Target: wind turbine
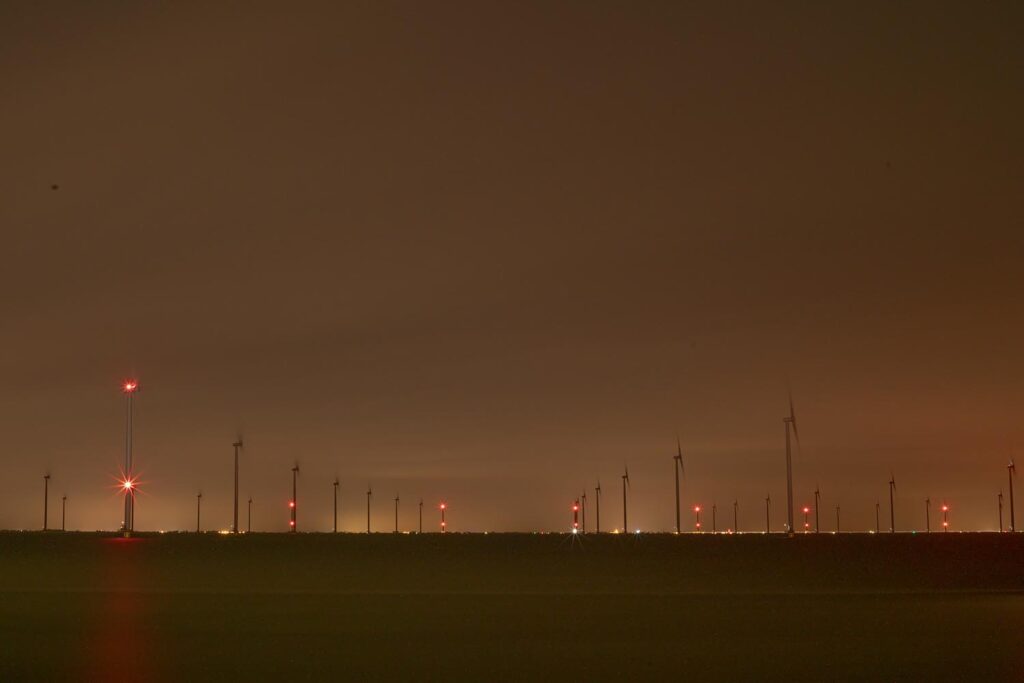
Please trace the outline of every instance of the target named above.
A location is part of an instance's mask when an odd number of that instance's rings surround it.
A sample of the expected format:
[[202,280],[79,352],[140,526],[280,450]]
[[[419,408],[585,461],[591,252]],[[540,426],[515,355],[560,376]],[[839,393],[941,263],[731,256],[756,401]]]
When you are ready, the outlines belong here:
[[717,505],[713,501],[712,508],[712,533],[717,533]]
[[297,532],[297,477],[300,470],[298,463],[296,463],[291,470],[293,475],[293,496],[290,503],[291,513],[290,527],[292,532]]
[[48,486],[51,476],[48,471],[44,476],[44,505],[43,528],[44,532],[48,530]]
[[930,497],[925,499],[926,515],[926,533],[930,532]]
[[133,473],[133,396],[140,386],[136,379],[128,379],[122,385],[122,389],[126,397],[125,461],[123,480],[121,484],[125,496],[124,505],[124,518],[122,526],[122,531],[125,536],[130,536],[134,529],[134,520],[135,480]]
[[998,494],[998,502],[999,524],[999,530],[1001,534],[1004,530],[1003,523],[1003,494],[1001,489]]
[[581,532],[586,535],[586,505],[587,497],[585,489],[582,493],[580,498],[581,502],[582,524],[582,528]]
[[738,500],[734,500],[734,506],[733,504],[734,512],[734,532],[737,533],[739,532],[738,525]]
[[62,496],[62,502],[61,525],[61,532],[66,531],[65,520],[66,522],[66,506],[67,496],[66,494]]
[[602,491],[600,481],[598,480],[595,490],[596,514],[596,528],[595,532],[599,535],[601,531],[600,524],[600,511],[601,493]]
[[1014,461],[1011,459],[1007,467],[1008,472],[1009,488],[1010,516],[1010,532],[1015,532],[1015,527],[1014,494],[1013,483],[1016,472]]
[[768,494],[765,500],[766,518],[766,534],[770,534],[770,502],[771,504],[770,494]]
[[197,515],[196,532],[200,534],[201,528],[201,523],[200,525],[201,515],[201,507],[202,493],[200,490],[197,494]]
[[788,505],[787,510],[787,516],[788,526],[787,530],[790,535],[794,534],[793,506],[794,508],[793,495],[792,459],[790,429],[799,447],[799,438],[792,397],[791,393],[789,396],[789,416],[784,418],[786,445],[787,500]]
[[233,516],[232,533],[239,533],[238,515],[239,505],[239,452],[243,446],[243,440],[240,434],[236,441],[232,444],[234,451],[234,483]]
[[681,533],[680,509],[680,476],[684,471],[681,449],[681,443],[677,434],[677,454],[673,457],[674,463],[675,485],[676,521],[676,534]]
[[248,516],[247,533],[251,533],[252,512],[253,500],[251,496],[248,499]]
[[394,516],[395,524],[394,533],[398,533],[399,529],[398,528],[398,519],[399,501],[400,499],[397,493],[394,499]]
[[370,513],[372,493],[372,486],[368,485],[368,489],[366,494],[367,498],[367,534],[371,533]]
[[629,486],[629,478],[628,467],[625,467],[625,471],[622,477],[623,514],[623,533],[628,533],[628,510],[627,489]]
[[445,502],[441,502],[439,506],[441,517],[441,531],[443,534],[447,532],[446,516],[446,512],[447,506]]
[[700,505],[694,505],[695,521],[695,528],[696,532],[701,533],[701,514],[702,509]]
[[876,510],[876,534],[880,532],[880,503],[876,501],[875,512]]
[[338,496],[339,480],[337,476],[336,476],[333,482],[333,532],[337,533]]
[[942,503],[941,510],[943,514],[943,532],[947,532],[949,527],[949,520],[948,522],[950,508],[948,504]]
[[579,518],[580,504],[579,500],[574,500],[572,506],[573,518],[572,529],[571,533],[576,534],[579,532]]
[[838,504],[836,507],[836,533],[840,533],[840,507]]
[[894,510],[894,498],[895,484],[894,477],[891,473],[891,477],[889,483],[890,509],[890,518],[891,524],[890,533],[895,533]]
[[814,492],[815,500],[815,533],[820,533],[820,489],[817,484]]
[[418,533],[421,534],[423,533],[422,523],[423,503],[422,497],[419,502],[419,518]]

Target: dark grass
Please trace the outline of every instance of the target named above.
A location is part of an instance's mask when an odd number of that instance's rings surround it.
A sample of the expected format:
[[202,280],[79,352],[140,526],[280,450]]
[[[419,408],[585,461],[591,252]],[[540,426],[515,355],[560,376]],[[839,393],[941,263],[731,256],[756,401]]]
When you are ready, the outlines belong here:
[[237,538],[214,535],[170,534],[124,540],[93,534],[4,533],[0,537],[0,680],[669,680],[1019,680],[1024,662],[1020,643],[1024,625],[1024,536],[981,534],[785,537],[667,536],[586,538],[581,545],[558,535],[251,535]]

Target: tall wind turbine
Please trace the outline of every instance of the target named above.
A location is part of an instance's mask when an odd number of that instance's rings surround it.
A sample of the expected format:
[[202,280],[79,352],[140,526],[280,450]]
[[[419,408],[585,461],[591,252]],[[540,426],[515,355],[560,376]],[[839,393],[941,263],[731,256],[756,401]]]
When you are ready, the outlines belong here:
[[814,492],[815,500],[815,533],[820,533],[820,489],[817,485]]
[[44,504],[43,527],[44,531],[48,530],[48,486],[51,476],[48,471],[44,476]]
[[623,514],[623,533],[628,533],[628,508],[627,489],[630,483],[629,478],[628,467],[625,467],[625,471],[622,477]]
[[673,457],[674,463],[675,485],[676,523],[676,534],[681,533],[680,506],[680,475],[684,472],[683,465],[683,461],[681,451],[681,443],[677,434],[677,454]]
[[368,489],[366,494],[367,498],[367,523],[366,527],[367,531],[367,534],[371,533],[370,513],[372,493],[372,486],[368,485]]
[[595,532],[599,535],[601,531],[600,522],[600,511],[601,493],[602,491],[600,481],[598,480],[595,490],[596,518],[596,527]]
[[129,536],[134,530],[134,509],[136,481],[133,472],[133,397],[139,386],[137,380],[130,379],[123,382],[122,389],[126,397],[125,461],[123,480],[121,484],[125,496],[124,505],[124,518],[122,526],[122,531],[125,536]]
[[300,470],[298,463],[296,463],[291,470],[293,475],[293,496],[290,504],[291,514],[290,526],[292,532],[297,532],[297,477]]
[[243,446],[242,436],[240,434],[236,441],[232,444],[234,452],[234,487],[233,510],[233,516],[232,533],[239,533],[238,515],[239,509],[239,452]]
[[894,498],[895,484],[894,477],[891,473],[891,477],[889,483],[890,511],[890,520],[891,524],[890,533],[895,533],[894,510]]
[[789,400],[789,416],[784,418],[786,446],[787,501],[787,532],[792,535],[794,531],[793,511],[794,507],[793,494],[792,459],[790,430],[799,445],[799,438],[792,397],[790,393]]
[[1013,483],[1016,471],[1014,461],[1011,459],[1007,467],[1008,472],[1009,488],[1010,516],[1010,532],[1015,532],[1015,527],[1014,494]]
[[333,482],[333,532],[337,534],[338,497],[339,481],[337,476],[336,476]]

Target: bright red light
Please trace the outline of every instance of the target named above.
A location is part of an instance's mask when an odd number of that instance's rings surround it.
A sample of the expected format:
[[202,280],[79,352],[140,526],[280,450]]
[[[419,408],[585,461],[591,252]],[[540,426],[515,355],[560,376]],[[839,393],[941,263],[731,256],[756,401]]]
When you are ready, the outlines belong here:
[[295,525],[295,521],[291,520],[290,519],[289,524],[290,526],[294,526]]
[[445,503],[441,503],[439,508],[443,510],[446,509],[446,505]]
[[579,506],[576,504],[574,504],[572,508],[572,509],[574,512],[579,510]]
[[942,511],[945,512],[949,510],[949,509],[948,505],[943,505],[942,507]]
[[125,479],[121,485],[124,490],[128,491],[134,488],[135,482],[129,479]]
[[804,507],[803,510],[804,514],[809,513],[809,509],[808,507]]
[[138,388],[138,384],[136,380],[127,380],[123,385],[123,391],[126,393],[132,393]]
[[293,501],[289,501],[288,505],[290,508],[294,508],[295,506],[295,502]]

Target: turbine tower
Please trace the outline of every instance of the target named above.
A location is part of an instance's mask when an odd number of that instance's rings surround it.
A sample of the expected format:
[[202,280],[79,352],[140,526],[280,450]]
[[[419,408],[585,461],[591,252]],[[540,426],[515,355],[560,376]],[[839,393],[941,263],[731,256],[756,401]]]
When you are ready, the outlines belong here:
[[62,532],[66,531],[65,520],[66,522],[66,506],[67,496],[66,494],[62,496],[61,528]]
[[394,508],[394,520],[395,522],[394,533],[398,534],[399,528],[398,522],[399,500],[399,495],[396,493],[394,500],[395,507]]
[[625,467],[625,471],[622,477],[623,516],[623,533],[628,533],[628,508],[627,489],[630,483],[629,478],[628,467]]
[[789,416],[784,418],[786,446],[787,502],[787,532],[792,535],[794,531],[793,511],[794,507],[793,494],[792,460],[790,430],[795,438],[799,447],[799,438],[792,397],[790,393],[789,400]]
[[1008,472],[1009,488],[1010,518],[1010,524],[1009,528],[1011,533],[1015,531],[1014,488],[1013,487],[1013,483],[1016,471],[1014,461],[1011,459],[1007,467]]
[[840,533],[840,507],[838,504],[836,507],[836,533]]
[[197,494],[197,514],[196,533],[200,533],[201,529],[201,523],[200,525],[201,517],[201,507],[202,493],[200,490]]
[[998,494],[998,507],[999,527],[999,531],[1001,534],[1004,530],[1003,523],[1003,494],[1001,489]]
[[339,478],[336,476],[333,482],[333,532],[337,533],[338,490],[339,486]]
[[684,471],[681,450],[681,443],[677,434],[677,454],[673,456],[674,464],[675,483],[676,525],[676,534],[681,533],[680,504],[680,476]]
[[367,498],[367,520],[366,529],[367,534],[371,533],[371,526],[370,513],[372,493],[372,486],[368,485],[368,489],[366,494]]
[[43,527],[44,532],[48,530],[48,486],[51,476],[48,471],[44,476],[44,504]]
[[298,463],[296,463],[291,470],[293,475],[293,494],[290,506],[291,510],[291,515],[290,526],[293,533],[297,533],[297,477],[300,470]]
[[930,497],[925,499],[926,515],[926,533],[930,532]]
[[234,499],[233,516],[232,533],[239,533],[238,515],[239,505],[239,452],[243,445],[243,441],[240,434],[238,438],[233,444],[234,454]]
[[421,534],[423,533],[423,521],[422,523],[423,515],[423,502],[422,497],[419,502],[419,514],[418,533]]
[[580,498],[581,502],[582,524],[582,528],[581,533],[586,534],[586,505],[587,497],[585,489],[582,493]]
[[820,533],[820,487],[816,486],[814,493],[815,499],[815,533]]
[[135,479],[133,475],[133,397],[139,386],[137,380],[130,379],[123,382],[122,389],[126,397],[125,461],[122,485],[125,497],[124,506],[124,516],[122,526],[122,532],[127,537],[134,531],[134,497]]
[[251,496],[248,499],[248,514],[247,533],[251,533],[252,529],[251,530],[252,524],[252,512],[253,500]]
[[735,534],[739,532],[738,525],[738,500],[734,500],[733,508],[734,510],[734,526],[733,530]]
[[600,511],[601,493],[602,491],[600,481],[598,480],[595,490],[596,519],[595,533],[600,534],[601,530],[600,523]]
[[770,534],[770,505],[771,503],[770,494],[768,494],[765,500],[766,518],[766,534]]
[[894,510],[894,498],[895,484],[894,477],[891,473],[891,477],[889,483],[890,511],[890,520],[891,524],[890,533],[895,533]]

